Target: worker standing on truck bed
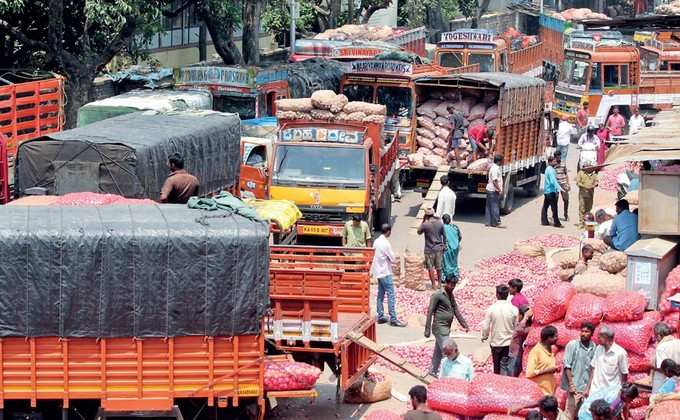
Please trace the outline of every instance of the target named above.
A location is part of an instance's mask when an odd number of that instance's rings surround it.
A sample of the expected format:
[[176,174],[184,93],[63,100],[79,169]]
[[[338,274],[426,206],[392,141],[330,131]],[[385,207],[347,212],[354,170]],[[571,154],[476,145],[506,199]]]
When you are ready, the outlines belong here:
[[363,221],[360,214],[352,214],[352,220],[346,222],[343,229],[342,240],[343,246],[350,247],[371,247],[371,236],[369,227],[367,222]]
[[453,151],[457,167],[461,166],[460,165],[459,153],[460,143],[464,135],[464,119],[462,113],[456,111],[454,105],[450,104],[447,108],[447,111],[451,114],[449,118],[451,125],[452,125],[447,154],[451,151]]
[[473,154],[473,161],[478,159],[481,156],[486,157],[491,149],[493,139],[495,132],[493,128],[489,128],[484,124],[478,124],[468,129],[468,135]]
[[178,153],[173,153],[168,158],[168,165],[170,169],[170,173],[163,186],[160,193],[160,200],[162,203],[181,204],[186,204],[190,197],[198,195],[199,187],[199,182],[197,178],[187,172],[184,168],[184,158]]

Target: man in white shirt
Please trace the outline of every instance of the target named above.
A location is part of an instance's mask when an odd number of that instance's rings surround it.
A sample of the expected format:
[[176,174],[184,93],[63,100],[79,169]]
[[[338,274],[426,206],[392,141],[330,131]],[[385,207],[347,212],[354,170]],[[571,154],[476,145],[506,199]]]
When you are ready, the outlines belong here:
[[440,218],[445,214],[449,214],[451,218],[453,217],[455,212],[456,196],[455,192],[449,187],[449,179],[447,175],[443,175],[440,180],[442,187],[437,197],[436,216]]
[[628,369],[628,358],[625,350],[614,342],[614,333],[608,326],[604,325],[600,327],[599,338],[601,344],[597,346],[591,364],[592,369],[590,373],[589,382],[584,394],[586,395],[594,393],[602,389],[614,386],[620,387],[627,382],[629,370]]
[[640,113],[638,108],[635,108],[631,117],[629,121],[629,134],[636,134],[640,131],[645,127],[645,122],[644,118]]
[[595,214],[595,220],[598,224],[595,232],[595,238],[598,239],[603,240],[604,237],[609,236],[611,228],[613,221],[613,216],[607,211],[603,209],[598,209]]
[[559,124],[556,134],[557,152],[560,152],[561,160],[566,163],[567,159],[567,155],[572,135],[576,135],[576,131],[572,124],[568,122],[568,117],[565,115],[563,115]]
[[[392,274],[392,265],[395,261],[395,257],[390,243],[388,239],[391,233],[391,226],[388,224],[383,224],[381,230],[381,234],[374,242],[373,247],[375,251],[371,270],[373,275],[378,281],[377,303],[376,307],[378,318],[378,323],[385,323],[389,322],[391,326],[400,327],[404,327],[407,325],[397,320],[396,307],[396,300],[393,283]],[[384,314],[383,302],[385,294],[387,294],[389,319]]]
[[509,355],[509,347],[512,339],[518,316],[518,309],[507,300],[510,288],[506,285],[498,285],[496,288],[496,296],[497,300],[486,312],[482,326],[481,337],[482,342],[489,340],[490,345],[494,371],[495,374],[500,374],[501,364],[501,360]]
[[502,193],[503,183],[502,174],[500,166],[503,161],[503,156],[499,154],[494,156],[493,163],[490,167],[488,173],[488,182],[486,188],[486,193],[485,226],[497,227],[500,223],[500,194]]
[[660,369],[662,362],[666,359],[670,359],[677,363],[680,363],[680,339],[673,337],[671,328],[667,324],[660,322],[655,325],[654,330],[655,339],[657,344],[653,360],[650,361],[652,366],[652,393],[656,393],[663,383],[668,379]]

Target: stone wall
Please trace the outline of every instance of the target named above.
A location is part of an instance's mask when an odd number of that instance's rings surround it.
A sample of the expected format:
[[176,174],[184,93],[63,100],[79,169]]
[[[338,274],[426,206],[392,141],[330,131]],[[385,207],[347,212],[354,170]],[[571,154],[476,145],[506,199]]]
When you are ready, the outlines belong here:
[[[505,12],[495,12],[491,14],[484,15],[479,22],[479,27],[485,29],[490,29],[494,30],[498,33],[502,33],[506,30],[508,26],[512,26],[522,31],[525,31],[525,15],[512,11]],[[471,20],[469,19],[462,18],[449,21],[449,27],[451,31],[464,28],[469,28],[471,24]]]

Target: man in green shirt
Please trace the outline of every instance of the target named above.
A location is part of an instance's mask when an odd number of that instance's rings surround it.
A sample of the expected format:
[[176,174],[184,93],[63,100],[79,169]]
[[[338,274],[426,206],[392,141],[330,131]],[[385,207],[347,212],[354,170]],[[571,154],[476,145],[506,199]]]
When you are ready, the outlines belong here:
[[448,339],[454,316],[467,333],[469,328],[464,318],[460,312],[453,295],[453,291],[459,279],[454,276],[449,276],[444,281],[444,288],[433,293],[428,310],[424,334],[428,338],[432,332],[435,338],[435,345],[432,360],[430,374],[437,376],[442,360],[444,344]]
[[591,364],[595,351],[595,346],[591,339],[595,328],[593,324],[589,322],[583,322],[581,326],[580,339],[575,339],[570,341],[565,348],[563,363],[564,365],[561,381],[561,388],[567,392],[568,397],[565,409],[565,413],[569,419],[575,419],[578,412],[579,407],[584,398],[585,389],[587,388],[591,369]]
[[356,214],[352,216],[352,220],[346,222],[344,228],[342,238],[343,246],[350,247],[371,247],[371,235],[369,227],[367,223],[361,219],[361,215]]

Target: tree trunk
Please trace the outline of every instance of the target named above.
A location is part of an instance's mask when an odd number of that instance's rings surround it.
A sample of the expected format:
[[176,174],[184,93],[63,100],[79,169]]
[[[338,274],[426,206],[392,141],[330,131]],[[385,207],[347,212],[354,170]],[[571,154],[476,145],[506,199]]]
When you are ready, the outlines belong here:
[[260,57],[259,52],[259,38],[260,16],[262,9],[262,0],[245,0],[244,4],[243,23],[243,32],[242,43],[243,57],[246,64],[253,65],[258,65]]
[[201,13],[200,17],[205,23],[216,51],[226,65],[243,64],[243,57],[233,41],[233,24],[223,25],[217,20],[213,19],[210,13]]
[[68,69],[64,71],[67,81],[65,84],[65,94],[68,99],[65,104],[65,123],[64,128],[67,129],[76,127],[77,123],[78,110],[85,104],[89,102],[89,94],[94,83],[95,73],[94,69],[89,69],[84,66],[76,69]]
[[329,0],[329,6],[330,14],[328,19],[329,27],[332,28],[337,28],[338,24],[338,19],[340,15],[341,11],[341,0]]
[[199,61],[207,61],[207,33],[206,26],[204,22],[200,22],[199,31]]
[[435,31],[444,32],[448,30],[448,22],[444,19],[444,15],[440,5],[438,4],[434,4],[426,7],[425,26],[430,29],[434,29]]

